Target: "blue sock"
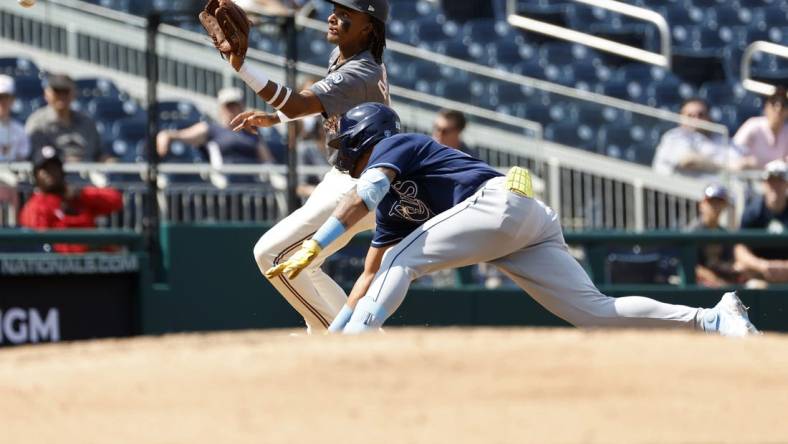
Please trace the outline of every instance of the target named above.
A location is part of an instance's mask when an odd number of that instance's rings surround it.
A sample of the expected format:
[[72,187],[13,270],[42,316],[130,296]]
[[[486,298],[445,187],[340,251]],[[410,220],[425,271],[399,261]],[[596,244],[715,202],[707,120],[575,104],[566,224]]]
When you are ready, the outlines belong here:
[[337,333],[342,331],[351,318],[353,313],[353,309],[344,304],[342,308],[335,318],[329,327],[328,330],[329,333]]

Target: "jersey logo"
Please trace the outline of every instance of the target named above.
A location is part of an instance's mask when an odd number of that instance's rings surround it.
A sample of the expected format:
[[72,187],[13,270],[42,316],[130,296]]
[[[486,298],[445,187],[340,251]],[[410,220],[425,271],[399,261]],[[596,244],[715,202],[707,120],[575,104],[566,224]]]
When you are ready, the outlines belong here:
[[336,72],[331,74],[326,78],[336,85],[340,84],[344,79],[342,74],[338,72]]
[[392,189],[399,195],[400,199],[392,205],[389,216],[396,216],[412,222],[422,223],[434,216],[432,212],[424,202],[417,198],[418,192],[418,185],[412,181],[405,181],[392,183]]

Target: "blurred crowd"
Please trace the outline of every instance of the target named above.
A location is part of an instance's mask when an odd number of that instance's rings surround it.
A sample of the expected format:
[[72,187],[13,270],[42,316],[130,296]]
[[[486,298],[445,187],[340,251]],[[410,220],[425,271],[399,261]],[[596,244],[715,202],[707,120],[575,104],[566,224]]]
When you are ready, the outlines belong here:
[[[709,181],[699,206],[699,218],[685,230],[724,230],[724,214],[732,209],[732,194],[720,182],[723,174],[746,172],[760,184],[749,194],[738,226],[743,229],[757,229],[782,234],[788,221],[788,99],[785,88],[779,87],[765,102],[763,115],[748,119],[730,139],[709,129],[702,122],[711,123],[708,104],[697,97],[682,103],[680,114],[686,119],[663,135],[653,162],[655,172],[666,175],[683,175]],[[35,192],[20,212],[19,225],[32,228],[95,227],[95,218],[120,209],[122,196],[113,189],[71,185],[62,165],[69,162],[112,162],[118,160],[104,148],[96,121],[73,106],[76,95],[75,82],[67,75],[51,74],[44,81],[44,106],[32,113],[24,123],[11,118],[16,93],[13,77],[0,75],[0,162],[32,162]],[[184,128],[165,128],[156,136],[156,151],[162,160],[168,158],[175,146],[201,151],[203,158],[216,167],[229,163],[281,163],[286,159],[281,149],[272,149],[259,132],[233,131],[229,123],[246,109],[243,90],[227,87],[218,93],[216,121],[201,120]],[[698,250],[697,280],[699,284],[712,287],[740,284],[763,288],[771,283],[788,283],[788,248],[709,245]],[[461,111],[445,109],[436,113],[432,127],[433,138],[450,148],[478,157],[478,152],[464,143],[462,135],[468,123]],[[320,149],[325,143],[325,135],[318,116],[298,121],[298,164],[328,166]],[[468,271],[471,281],[492,289],[510,284],[495,268],[482,265]],[[421,279],[422,283],[442,287],[456,286],[456,273],[437,273]],[[308,198],[319,178],[309,177],[299,185],[298,194],[304,199]],[[81,251],[79,246],[57,246],[56,251]],[[311,79],[300,86],[307,89]]]

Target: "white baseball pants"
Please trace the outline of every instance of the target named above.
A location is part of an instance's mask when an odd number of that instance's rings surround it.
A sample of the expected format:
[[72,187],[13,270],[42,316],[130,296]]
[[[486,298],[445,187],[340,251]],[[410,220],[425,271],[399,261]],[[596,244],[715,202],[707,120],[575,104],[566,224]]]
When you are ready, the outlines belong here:
[[[271,267],[285,260],[298,250],[303,242],[311,237],[324,222],[329,218],[345,194],[354,188],[356,179],[333,168],[326,175],[303,206],[279,222],[262,236],[254,246],[253,255],[262,274]],[[288,279],[283,274],[269,281],[304,318],[309,331],[325,331],[348,298],[344,290],[326,274],[320,268],[326,258],[346,245],[354,235],[363,231],[375,229],[375,218],[374,211],[346,231],[338,240],[322,251],[316,259],[294,279]]]
[[403,301],[411,281],[425,274],[448,268],[454,268],[485,262],[495,265],[545,308],[573,325],[584,327],[645,327],[702,329],[703,309],[662,303],[651,299],[636,296],[615,298],[604,295],[596,288],[584,270],[568,252],[556,213],[540,201],[515,194],[505,188],[505,177],[490,179],[478,192],[465,201],[431,219],[387,252],[369,290],[359,302],[344,332],[353,333],[378,329]]

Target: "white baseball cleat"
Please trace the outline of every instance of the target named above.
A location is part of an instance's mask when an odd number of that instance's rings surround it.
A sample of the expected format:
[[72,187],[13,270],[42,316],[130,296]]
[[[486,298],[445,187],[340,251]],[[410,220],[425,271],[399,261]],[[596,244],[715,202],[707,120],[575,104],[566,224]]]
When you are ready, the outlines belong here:
[[704,330],[708,332],[716,332],[723,336],[737,337],[741,337],[761,334],[751,322],[747,314],[747,309],[735,292],[729,292],[724,294],[718,304],[704,315]]

